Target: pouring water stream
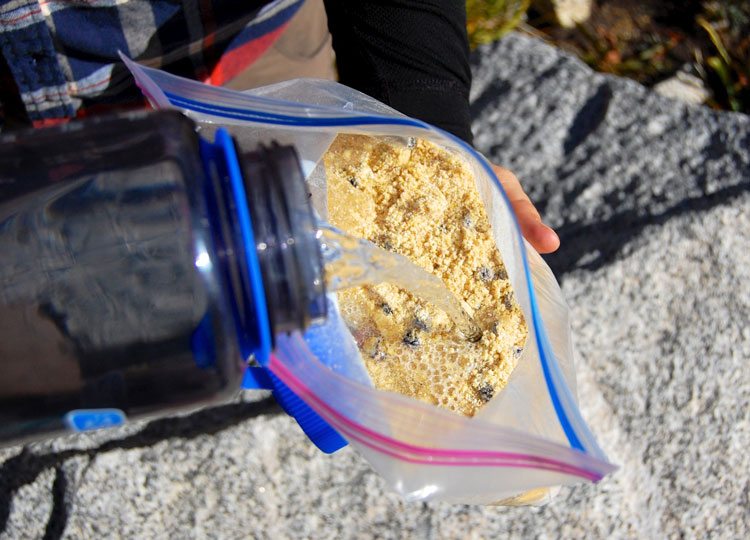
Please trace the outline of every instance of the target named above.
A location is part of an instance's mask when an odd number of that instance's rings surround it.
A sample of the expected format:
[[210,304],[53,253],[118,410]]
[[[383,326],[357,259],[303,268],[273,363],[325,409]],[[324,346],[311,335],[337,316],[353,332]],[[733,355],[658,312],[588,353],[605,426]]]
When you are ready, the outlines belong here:
[[459,331],[468,342],[476,342],[481,339],[482,331],[462,307],[460,302],[445,286],[441,280],[413,263],[404,256],[387,251],[366,240],[353,237],[326,223],[319,223],[319,237],[325,270],[327,290],[332,292],[357,286],[370,285],[386,282],[391,283],[431,303],[445,312],[453,321]]

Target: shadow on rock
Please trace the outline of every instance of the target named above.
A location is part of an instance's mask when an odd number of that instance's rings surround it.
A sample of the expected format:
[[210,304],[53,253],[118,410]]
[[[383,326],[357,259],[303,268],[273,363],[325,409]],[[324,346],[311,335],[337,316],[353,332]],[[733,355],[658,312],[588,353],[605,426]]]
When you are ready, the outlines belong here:
[[558,277],[562,278],[566,273],[580,269],[594,271],[613,261],[628,243],[635,239],[649,226],[662,224],[672,218],[688,212],[705,212],[717,206],[728,203],[750,192],[750,183],[743,183],[719,190],[709,195],[687,199],[657,215],[644,215],[636,211],[626,211],[618,213],[603,221],[594,223],[567,223],[556,229],[563,247],[557,252],[544,258]]
[[99,454],[121,449],[126,450],[151,446],[165,440],[177,438],[189,440],[203,435],[212,435],[246,420],[260,416],[280,413],[281,409],[273,398],[268,398],[261,401],[226,405],[205,409],[186,416],[161,419],[150,422],[140,431],[124,438],[108,441],[95,448],[89,449],[72,449],[44,454],[35,454],[26,447],[17,455],[0,464],[0,531],[5,531],[9,517],[14,496],[22,487],[33,483],[42,472],[50,468],[57,469],[52,488],[53,506],[45,532],[45,538],[60,538],[66,528],[69,512],[67,501],[71,499],[68,490],[68,481],[62,466],[66,460],[81,456],[92,458]]

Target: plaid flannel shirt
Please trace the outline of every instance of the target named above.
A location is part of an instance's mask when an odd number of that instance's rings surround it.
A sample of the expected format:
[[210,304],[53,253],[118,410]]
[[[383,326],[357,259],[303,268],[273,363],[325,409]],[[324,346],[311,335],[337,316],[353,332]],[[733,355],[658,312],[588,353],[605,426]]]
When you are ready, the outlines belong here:
[[0,0],[0,51],[4,61],[1,84],[3,88],[1,101],[6,113],[14,106],[22,109],[29,121],[38,126],[67,120],[102,108],[143,105],[143,100],[118,57],[118,50],[147,65],[218,85],[230,80],[259,57],[275,40],[303,2],[296,0]]

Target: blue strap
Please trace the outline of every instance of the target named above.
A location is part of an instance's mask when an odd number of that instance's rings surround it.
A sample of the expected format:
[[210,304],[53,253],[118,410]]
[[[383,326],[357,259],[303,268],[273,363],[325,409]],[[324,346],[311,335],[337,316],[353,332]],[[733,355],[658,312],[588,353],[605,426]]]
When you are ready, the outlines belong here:
[[286,412],[295,419],[309,439],[324,453],[330,454],[348,445],[347,441],[280,380],[274,374],[269,372],[274,387],[273,394],[275,398]]
[[326,422],[302,400],[295,394],[279,379],[265,368],[257,366],[247,367],[241,388],[248,390],[261,389],[272,389],[274,397],[288,415],[293,417],[310,440],[324,453],[330,454],[347,445],[346,441]]
[[273,383],[266,369],[258,366],[251,366],[246,369],[242,384],[242,389],[248,390],[273,389]]

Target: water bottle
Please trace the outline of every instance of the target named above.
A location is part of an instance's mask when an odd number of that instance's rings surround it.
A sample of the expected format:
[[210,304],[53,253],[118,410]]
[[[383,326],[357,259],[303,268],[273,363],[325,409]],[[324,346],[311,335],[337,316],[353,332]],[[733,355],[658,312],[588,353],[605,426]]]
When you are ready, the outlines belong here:
[[129,113],[0,137],[0,431],[0,444],[6,445],[47,436],[65,430],[78,431],[118,425],[128,418],[153,416],[225,400],[239,390],[248,360],[266,363],[276,333],[300,330],[326,317],[325,284],[314,218],[295,149],[273,143],[242,152],[227,131],[218,130],[212,143],[201,138],[191,120],[175,111]]

